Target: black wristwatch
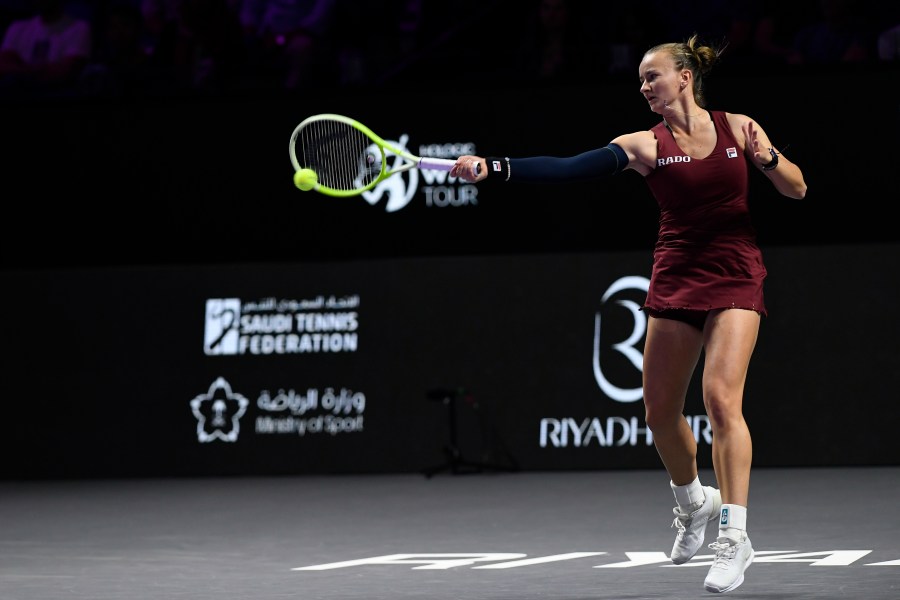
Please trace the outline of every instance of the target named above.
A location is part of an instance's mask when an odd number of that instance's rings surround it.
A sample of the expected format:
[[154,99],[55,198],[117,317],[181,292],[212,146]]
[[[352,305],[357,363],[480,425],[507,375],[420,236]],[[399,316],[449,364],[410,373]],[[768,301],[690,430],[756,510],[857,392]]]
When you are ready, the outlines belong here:
[[778,160],[778,155],[773,148],[769,148],[769,151],[773,159],[768,163],[761,166],[762,170],[767,171],[773,170],[777,167],[779,159]]

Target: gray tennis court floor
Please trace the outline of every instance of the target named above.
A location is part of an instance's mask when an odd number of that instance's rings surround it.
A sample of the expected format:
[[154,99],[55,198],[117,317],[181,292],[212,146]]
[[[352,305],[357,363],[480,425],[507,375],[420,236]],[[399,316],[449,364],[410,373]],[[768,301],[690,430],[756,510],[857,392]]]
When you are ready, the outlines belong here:
[[[0,482],[0,600],[140,599],[469,600],[709,598],[719,596],[702,590],[712,551],[705,548],[688,565],[674,566],[665,558],[674,538],[671,494],[664,470],[438,475],[429,479],[417,474],[283,477]],[[757,554],[742,586],[724,598],[900,599],[900,467],[754,470],[747,526]],[[710,472],[702,472],[704,482],[715,483]]]

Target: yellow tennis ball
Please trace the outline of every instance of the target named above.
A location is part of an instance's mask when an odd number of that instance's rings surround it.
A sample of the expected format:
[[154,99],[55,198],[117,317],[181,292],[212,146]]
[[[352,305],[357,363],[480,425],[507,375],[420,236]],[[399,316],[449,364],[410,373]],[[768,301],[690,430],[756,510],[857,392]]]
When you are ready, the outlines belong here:
[[316,172],[308,168],[304,168],[295,172],[294,177],[294,182],[297,188],[301,190],[306,191],[313,189],[317,182],[317,176]]

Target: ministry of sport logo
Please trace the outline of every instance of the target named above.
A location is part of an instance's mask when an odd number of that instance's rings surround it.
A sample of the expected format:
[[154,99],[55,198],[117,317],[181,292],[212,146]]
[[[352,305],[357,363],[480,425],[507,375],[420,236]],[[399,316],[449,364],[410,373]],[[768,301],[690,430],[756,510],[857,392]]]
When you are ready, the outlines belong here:
[[202,443],[218,441],[232,443],[237,441],[241,431],[241,418],[247,416],[250,411],[251,435],[266,436],[294,436],[300,438],[312,436],[329,436],[360,434],[364,431],[364,416],[367,400],[366,393],[343,386],[297,389],[291,387],[274,390],[262,389],[256,395],[255,406],[250,410],[251,400],[236,391],[226,379],[220,376],[216,378],[207,391],[194,397],[190,402],[191,411],[196,420],[197,440]]
[[195,397],[190,402],[191,410],[197,421],[197,440],[204,443],[219,440],[226,442],[236,442],[240,432],[240,419],[244,414],[249,404],[249,400],[242,395],[233,391],[229,383],[224,378],[220,377],[214,381],[206,392]]

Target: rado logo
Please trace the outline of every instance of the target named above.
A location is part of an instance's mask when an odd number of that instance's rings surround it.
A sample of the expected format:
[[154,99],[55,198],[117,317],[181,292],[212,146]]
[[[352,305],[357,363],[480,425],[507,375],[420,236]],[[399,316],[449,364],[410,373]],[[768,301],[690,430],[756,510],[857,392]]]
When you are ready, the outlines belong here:
[[687,163],[691,162],[691,156],[670,156],[670,157],[657,158],[657,166],[659,167],[668,165],[676,163]]

